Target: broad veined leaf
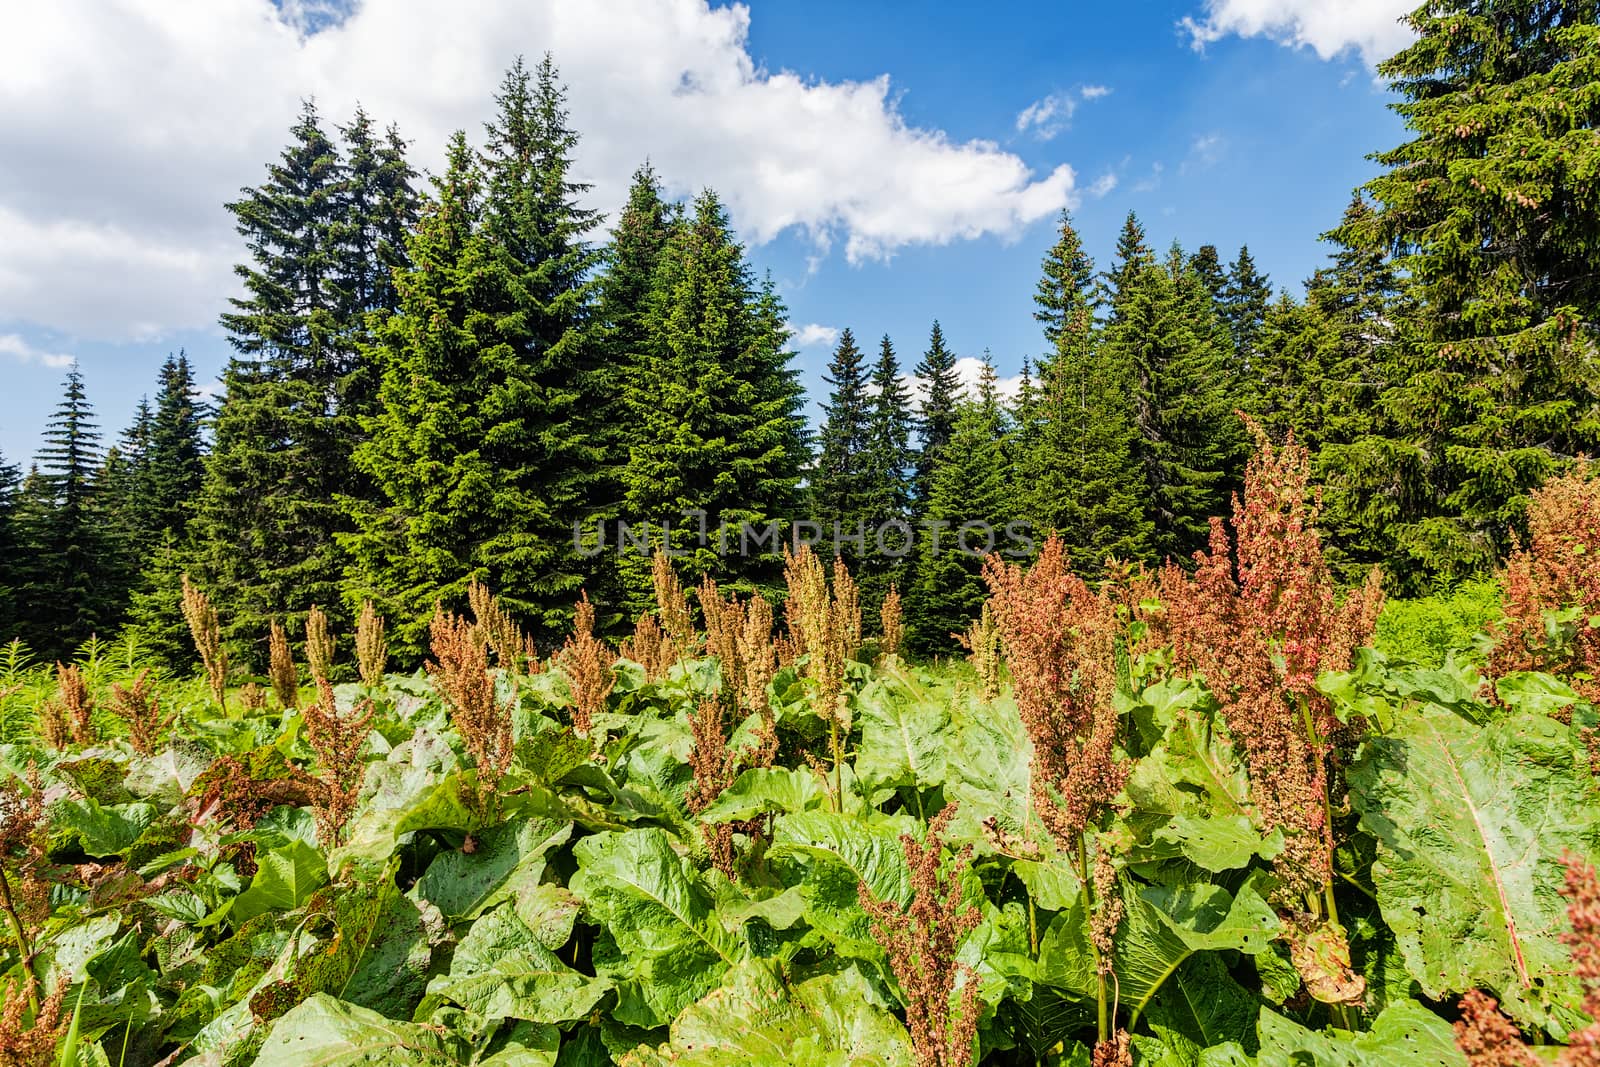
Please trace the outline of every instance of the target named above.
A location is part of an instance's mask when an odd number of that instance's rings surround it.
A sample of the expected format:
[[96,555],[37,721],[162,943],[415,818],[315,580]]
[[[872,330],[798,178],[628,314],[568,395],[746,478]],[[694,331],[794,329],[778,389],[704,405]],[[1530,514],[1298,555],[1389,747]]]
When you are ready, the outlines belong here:
[[446,918],[453,921],[472,917],[538,884],[543,873],[547,852],[565,843],[571,835],[572,823],[550,819],[518,819],[475,835],[472,853],[454,849],[437,856],[417,884],[419,896],[435,905]]
[[475,1067],[553,1067],[557,1062],[562,1043],[561,1032],[554,1025],[523,1022],[518,1022],[506,1034],[496,1036],[490,1055],[475,1061]]
[[1384,1009],[1373,1022],[1369,1032],[1351,1033],[1335,1029],[1313,1032],[1266,1008],[1261,1009],[1257,1026],[1261,1051],[1255,1061],[1258,1067],[1389,1067],[1403,1063],[1407,1067],[1465,1067],[1466,1059],[1457,1047],[1451,1025],[1414,1001],[1399,1001]]
[[468,1060],[464,1041],[452,1035],[438,1033],[431,1027],[389,1019],[373,1011],[318,993],[295,1007],[275,1021],[255,1062],[260,1067],[354,1067],[358,1065],[414,1067],[450,1067]]
[[977,707],[957,707],[951,726],[957,734],[952,748],[960,757],[949,761],[945,778],[944,797],[960,806],[950,831],[955,838],[973,842],[977,851],[984,853],[994,851],[982,829],[983,820],[993,818],[1003,831],[1016,834],[1039,820],[1029,818],[1032,743],[1009,696]]
[[753,1064],[784,1064],[796,1067],[911,1067],[913,1060],[906,1032],[894,1016],[872,1004],[860,977],[847,971],[806,980],[788,988],[767,964],[751,960],[728,972],[725,984],[685,1010],[672,1024],[670,1042],[658,1048],[641,1047],[622,1057],[620,1067],[742,1067]]
[[152,804],[142,803],[103,805],[90,797],[82,800],[62,800],[52,807],[50,813],[51,827],[61,844],[76,842],[85,855],[93,857],[112,857],[129,848],[156,818],[157,810]]
[[808,768],[792,769],[776,767],[747,769],[698,817],[704,823],[719,823],[749,819],[765,814],[799,813],[819,807],[826,800],[826,793],[816,774]]
[[290,911],[306,902],[314,892],[328,882],[326,862],[318,851],[297,838],[282,848],[257,856],[257,869],[249,886],[234,899],[229,916],[237,925],[269,911]]
[[1427,706],[1399,718],[1391,734],[1371,739],[1348,773],[1352,798],[1364,826],[1379,842],[1371,873],[1383,916],[1395,935],[1412,978],[1433,999],[1479,987],[1493,991],[1509,1015],[1534,1028],[1552,1023],[1563,1034],[1581,1021],[1574,1009],[1582,996],[1559,936],[1568,928],[1560,857],[1567,851],[1590,858],[1600,852],[1600,813],[1587,766],[1581,765],[1566,727],[1546,716],[1519,714],[1495,718],[1478,727],[1445,708]]
[[1503,703],[1511,709],[1531,714],[1552,715],[1579,703],[1585,703],[1584,698],[1566,682],[1549,674],[1533,672],[1515,672],[1495,680],[1495,691]]
[[511,1018],[537,1022],[552,1023],[584,1018],[612,986],[608,979],[585,976],[563,963],[507,905],[478,918],[454,952],[449,973],[429,982],[428,996],[418,1014],[428,1015],[430,1002],[447,999],[485,1020]]
[[631,987],[625,991],[623,1012],[632,1017],[637,1003],[640,1015],[622,1020],[642,1025],[659,1025],[671,1020],[683,1008],[713,987],[724,970],[741,958],[744,949],[738,939],[721,926],[690,862],[674,850],[667,835],[656,828],[597,834],[580,840],[574,851],[580,868],[570,881],[570,889],[583,900],[590,915],[607,930],[621,951],[620,969],[610,975]]
[[871,936],[869,921],[859,902],[858,889],[864,883],[875,899],[908,904],[911,897],[910,877],[899,835],[915,830],[914,822],[880,816],[871,820],[831,812],[813,811],[778,818],[768,854],[790,884],[798,884],[806,904],[806,918],[810,925],[830,938],[842,953],[875,956],[879,950]]
[[1145,1020],[1180,1063],[1195,1064],[1204,1049],[1234,1040],[1249,1052],[1256,1048],[1255,1031],[1260,1000],[1233,980],[1218,954],[1203,953],[1188,958],[1171,977],[1158,988],[1145,1013]]
[[950,720],[949,711],[942,701],[892,677],[874,679],[858,694],[857,705],[861,737],[855,762],[856,776],[869,791],[887,787],[931,788],[945,782]]
[[1256,857],[1271,860],[1283,850],[1283,836],[1280,828],[1265,836],[1257,831],[1250,818],[1242,814],[1215,816],[1198,816],[1185,813],[1175,816],[1154,834],[1155,840],[1172,846],[1177,852],[1207,871],[1220,872],[1245,867]]

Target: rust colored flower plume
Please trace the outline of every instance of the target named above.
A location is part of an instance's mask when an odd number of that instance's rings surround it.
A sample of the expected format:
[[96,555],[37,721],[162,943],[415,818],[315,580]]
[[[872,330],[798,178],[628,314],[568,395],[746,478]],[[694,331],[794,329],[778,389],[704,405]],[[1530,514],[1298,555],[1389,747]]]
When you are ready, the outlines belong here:
[[1212,519],[1209,552],[1196,553],[1193,576],[1169,562],[1160,577],[1161,612],[1151,621],[1161,640],[1171,646],[1178,669],[1204,676],[1220,704],[1229,730],[1246,754],[1254,799],[1264,826],[1285,828],[1289,839],[1276,867],[1289,895],[1312,893],[1331,881],[1332,832],[1328,812],[1329,745],[1340,729],[1329,702],[1314,689],[1319,672],[1348,668],[1354,650],[1369,641],[1383,597],[1376,570],[1364,586],[1340,602],[1315,529],[1321,498],[1309,488],[1309,454],[1292,441],[1276,449],[1253,423],[1258,448],[1247,466],[1244,499],[1235,498],[1231,542],[1224,520]]
[[[1487,665],[1495,678],[1514,671],[1539,670],[1566,676],[1586,699],[1600,703],[1600,555],[1600,478],[1589,464],[1583,464],[1531,494],[1528,512],[1528,543],[1514,548],[1503,576],[1504,618],[1495,631],[1497,642]],[[1546,624],[1546,614],[1576,608],[1576,618],[1553,639]]]
[[859,901],[871,918],[874,938],[884,950],[902,994],[917,1067],[967,1067],[971,1062],[980,1008],[977,973],[955,959],[962,940],[981,920],[977,908],[962,905],[961,874],[971,861],[972,845],[962,848],[947,873],[943,868],[944,834],[957,809],[950,804],[932,820],[922,845],[909,835],[902,835],[901,842],[911,874],[913,897],[909,909],[894,900],[876,901],[865,882],[858,886]]
[[219,617],[209,597],[190,582],[187,573],[182,578],[182,611],[204,668],[211,693],[220,707],[225,704],[226,681],[228,669],[228,656],[221,642]]
[[1035,749],[1030,775],[1034,809],[1061,848],[1076,856],[1084,830],[1121,790],[1130,768],[1114,756],[1118,719],[1113,703],[1115,648],[1118,625],[1114,604],[1068,571],[1062,541],[1052,536],[1030,569],[988,557],[984,573],[992,594],[989,600],[999,632],[1020,715]]
[[573,701],[573,727],[579,735],[587,737],[592,729],[594,717],[604,711],[606,698],[615,684],[613,668],[615,657],[605,643],[594,634],[595,612],[585,593],[576,606],[574,631],[558,655],[559,665],[568,682]]
[[433,660],[427,667],[449,710],[451,719],[478,770],[480,801],[486,800],[511,760],[512,730],[510,710],[500,705],[495,694],[495,681],[489,665],[488,642],[477,626],[438,607],[430,625]]
[[385,634],[385,620],[377,613],[372,601],[367,600],[363,604],[357,627],[356,646],[359,674],[363,683],[370,687],[377,687],[381,685],[387,668],[388,650]]
[[882,602],[880,609],[881,635],[879,645],[879,655],[885,659],[897,655],[901,647],[904,633],[902,600],[896,585],[891,585]]
[[270,625],[269,638],[269,674],[272,687],[281,708],[294,709],[298,707],[299,678],[286,630],[279,620],[273,619]]
[[324,678],[318,678],[318,699],[304,712],[307,740],[316,754],[320,780],[327,789],[314,808],[319,840],[329,847],[340,842],[343,828],[355,806],[360,790],[364,769],[361,753],[371,729],[374,710],[371,699],[364,699],[349,711],[339,711],[331,682]]
[[146,669],[140,672],[131,685],[112,684],[111,710],[128,726],[131,744],[136,752],[147,755],[153,752],[171,717],[161,715],[160,703],[151,671]]
[[328,616],[320,607],[313,605],[309,610],[306,622],[305,645],[306,658],[311,670],[314,684],[331,677],[337,646],[337,638],[333,631]]
[[660,627],[666,636],[669,650],[669,663],[693,656],[697,650],[699,642],[685,591],[665,553],[658,550],[652,558],[652,582],[659,615]]

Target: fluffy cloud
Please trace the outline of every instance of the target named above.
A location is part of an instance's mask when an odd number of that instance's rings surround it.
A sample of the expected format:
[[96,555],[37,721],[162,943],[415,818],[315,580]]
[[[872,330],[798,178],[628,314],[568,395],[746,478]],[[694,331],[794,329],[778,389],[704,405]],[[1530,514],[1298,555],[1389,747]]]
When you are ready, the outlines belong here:
[[803,325],[795,328],[792,343],[797,347],[832,346],[838,340],[840,329],[824,325],[812,323]]
[[888,256],[903,246],[1015,233],[1074,201],[1074,171],[1066,164],[1041,175],[991,141],[955,142],[942,131],[911,126],[900,112],[888,80],[826,82],[758,66],[746,47],[750,13],[743,5],[711,7],[707,0],[473,0],[365,0],[346,13],[327,0],[296,0],[281,8],[269,0],[57,0],[16,9],[0,43],[0,200],[0,317],[86,336],[121,339],[211,323],[234,286],[229,266],[239,252],[223,202],[260,178],[284,142],[302,97],[313,97],[330,124],[346,119],[359,101],[379,122],[397,121],[423,166],[440,167],[444,140],[458,126],[476,137],[491,112],[491,94],[513,55],[552,51],[570,88],[581,176],[593,182],[592,204],[615,211],[632,169],[648,156],[677,194],[711,184],[723,194],[744,237],[759,244],[793,227],[854,262]]
[[1018,113],[1015,122],[1015,130],[1020,133],[1032,132],[1039,140],[1050,140],[1065,130],[1076,111],[1080,101],[1092,101],[1108,95],[1113,91],[1107,86],[1088,85],[1079,88],[1075,93],[1055,93],[1033,102]]
[[75,360],[72,355],[42,351],[16,333],[0,334],[0,355],[4,355],[26,363],[38,363],[48,367],[62,368],[72,365]]
[[1411,31],[1397,20],[1415,8],[1417,0],[1206,0],[1203,18],[1185,18],[1181,23],[1197,49],[1229,35],[1264,36],[1297,47],[1310,47],[1325,60],[1351,49],[1358,51],[1366,63],[1373,65],[1408,45],[1413,38]]

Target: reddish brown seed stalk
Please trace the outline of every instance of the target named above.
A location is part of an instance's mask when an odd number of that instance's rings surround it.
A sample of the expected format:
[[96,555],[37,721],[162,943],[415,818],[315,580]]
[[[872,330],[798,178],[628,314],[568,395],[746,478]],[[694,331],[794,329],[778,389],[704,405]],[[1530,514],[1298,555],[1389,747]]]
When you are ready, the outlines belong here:
[[286,630],[279,620],[272,619],[269,632],[269,674],[272,687],[281,708],[292,710],[298,707],[299,678]]
[[363,605],[358,621],[356,639],[356,652],[360,678],[365,685],[375,688],[382,685],[387,666],[388,650],[385,634],[385,620],[377,613],[372,601],[366,600]]
[[511,714],[496,698],[494,677],[489,665],[487,641],[476,625],[438,608],[430,625],[431,646],[435,660],[427,666],[450,712],[451,719],[478,770],[480,801],[487,801],[510,761],[512,746]]
[[313,682],[317,683],[331,678],[338,640],[332,630],[329,618],[320,607],[313,605],[308,613],[306,624],[305,649],[306,658],[311,670]]
[[220,707],[225,705],[228,656],[221,642],[218,614],[209,597],[190,582],[186,573],[182,579],[182,611],[203,666],[211,693]]
[[879,645],[880,656],[886,659],[898,654],[903,640],[902,600],[896,586],[892,584],[882,603],[880,611],[881,635]]
[[588,737],[595,717],[604,711],[606,698],[615,684],[614,666],[615,658],[605,643],[594,635],[595,611],[584,593],[576,606],[574,631],[557,657],[562,671],[568,682],[573,701],[573,725],[578,735]]
[[360,756],[370,731],[374,712],[372,701],[366,698],[346,712],[338,708],[331,683],[322,677],[318,682],[318,700],[307,708],[304,714],[308,742],[316,754],[319,779],[326,788],[324,796],[314,809],[319,840],[328,846],[336,845],[341,839],[343,828],[355,806],[359,794],[365,766]]
[[151,671],[147,669],[141,671],[130,686],[112,684],[111,710],[127,725],[132,746],[137,753],[148,755],[154,751],[171,717],[162,717],[159,700]]

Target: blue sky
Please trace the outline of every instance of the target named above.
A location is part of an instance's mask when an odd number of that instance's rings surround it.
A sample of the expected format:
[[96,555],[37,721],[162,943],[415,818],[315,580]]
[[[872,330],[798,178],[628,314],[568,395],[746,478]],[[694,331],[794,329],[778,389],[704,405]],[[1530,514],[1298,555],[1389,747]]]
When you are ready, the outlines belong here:
[[[1004,376],[1041,349],[1030,300],[1059,205],[1070,204],[1092,255],[1107,258],[1126,211],[1137,210],[1156,245],[1216,243],[1229,258],[1243,242],[1277,285],[1295,289],[1327,253],[1316,236],[1336,222],[1352,188],[1374,173],[1366,154],[1398,143],[1403,133],[1370,64],[1402,40],[1391,0],[1189,0],[1116,4],[867,4],[837,0],[760,0],[744,9],[692,0],[607,0],[585,5],[490,0],[445,10],[431,30],[398,23],[390,8],[269,7],[268,0],[218,0],[183,12],[158,0],[82,1],[22,16],[36,23],[0,46],[0,142],[14,147],[0,162],[0,455],[25,462],[58,395],[65,360],[77,358],[108,437],[125,422],[167,352],[185,347],[209,383],[230,351],[214,320],[233,284],[227,265],[242,254],[220,203],[235,188],[258,181],[305,94],[341,120],[356,100],[415,140],[419,162],[432,164],[449,129],[489,117],[489,89],[515,53],[551,50],[571,82],[581,165],[596,183],[593,206],[614,212],[631,167],[648,154],[677,193],[712,183],[727,197],[758,269],[771,269],[803,338],[850,326],[864,343],[890,333],[909,369],[937,316],[961,356],[990,351]],[[819,339],[796,350],[814,397],[828,347]]]

